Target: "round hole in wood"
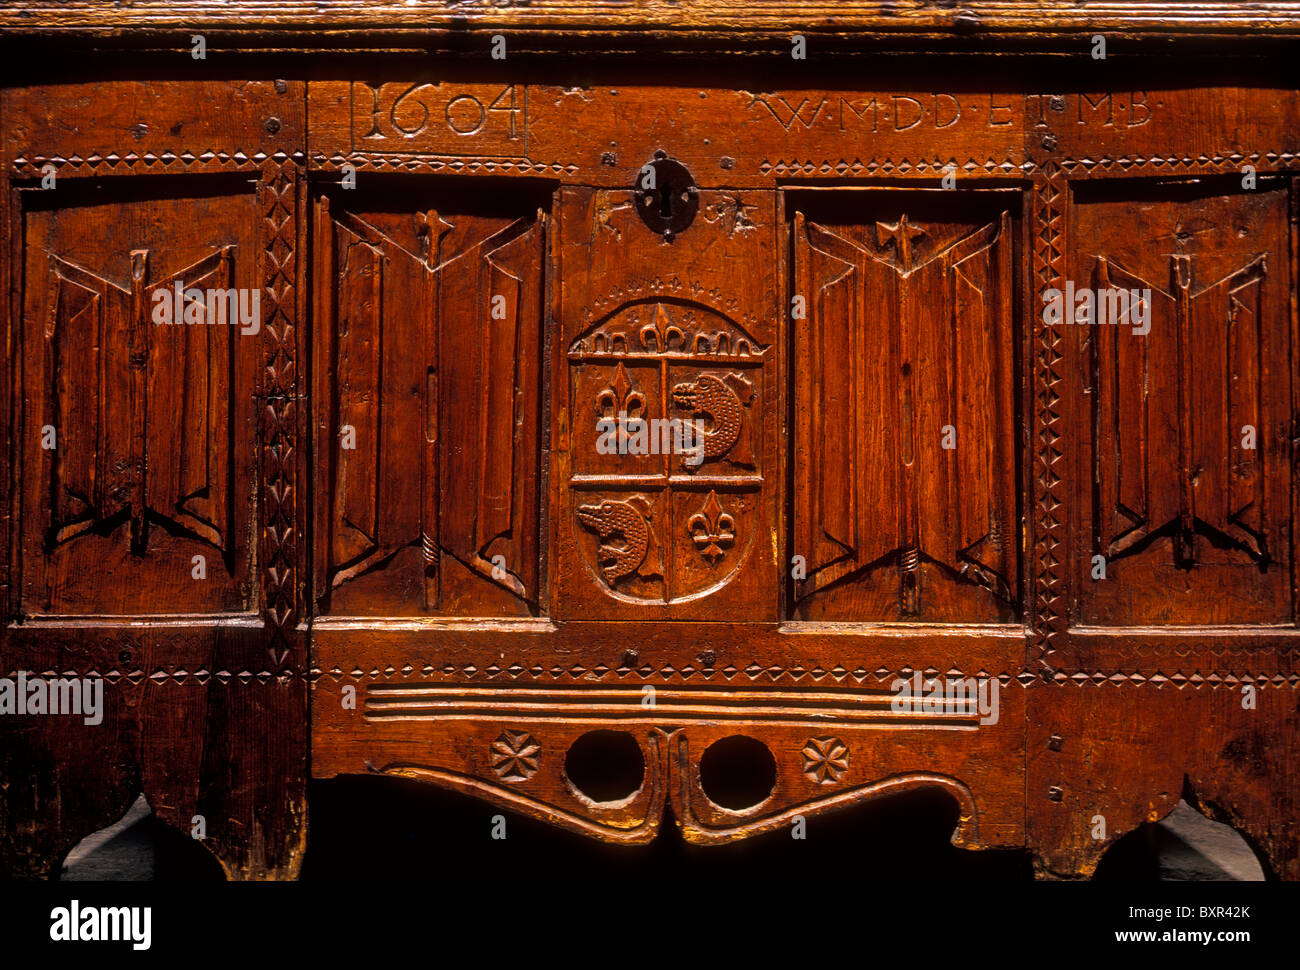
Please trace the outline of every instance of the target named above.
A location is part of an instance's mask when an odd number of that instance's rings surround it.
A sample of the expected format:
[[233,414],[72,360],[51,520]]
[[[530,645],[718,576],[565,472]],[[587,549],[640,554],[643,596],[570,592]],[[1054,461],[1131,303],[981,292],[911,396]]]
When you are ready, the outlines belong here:
[[644,756],[634,736],[627,732],[606,730],[595,730],[582,735],[570,747],[565,758],[565,775],[576,791],[594,803],[603,803],[619,801],[632,795],[641,788],[645,772]]
[[715,741],[702,755],[699,765],[700,784],[706,796],[718,806],[737,811],[758,805],[770,796],[775,786],[776,774],[775,760],[769,748],[761,742],[746,736],[734,735]]

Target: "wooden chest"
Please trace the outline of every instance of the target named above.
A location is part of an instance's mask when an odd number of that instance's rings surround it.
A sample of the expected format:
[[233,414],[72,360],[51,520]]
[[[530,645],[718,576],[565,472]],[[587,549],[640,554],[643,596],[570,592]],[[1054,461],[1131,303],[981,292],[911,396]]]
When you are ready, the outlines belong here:
[[1246,834],[1273,875],[1300,878],[1296,557],[1300,92],[1287,66],[1300,30],[1300,5],[941,3],[663,4],[285,3],[0,5],[4,51],[27,56],[3,89],[3,453],[0,675],[102,685],[102,717],[0,716],[0,861],[9,873],[39,875],[142,791],[161,819],[203,840],[233,878],[292,878],[306,845],[306,778],[377,772],[426,780],[609,842],[649,842],[669,815],[690,842],[726,843],[907,789],[938,787],[960,805],[959,846],[1029,848],[1043,877],[1086,877],[1114,839],[1188,800]]

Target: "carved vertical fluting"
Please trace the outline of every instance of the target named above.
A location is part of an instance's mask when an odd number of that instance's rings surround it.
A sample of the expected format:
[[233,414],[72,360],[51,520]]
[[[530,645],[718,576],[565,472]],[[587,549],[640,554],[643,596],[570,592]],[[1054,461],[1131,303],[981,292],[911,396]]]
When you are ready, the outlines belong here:
[[1065,289],[1065,211],[1069,184],[1058,167],[1049,161],[1035,183],[1033,195],[1034,231],[1033,278],[1035,289],[1029,302],[1033,330],[1032,379],[1033,393],[1032,485],[1035,505],[1033,549],[1034,581],[1031,657],[1045,674],[1051,673],[1050,658],[1067,623],[1065,590],[1066,528],[1063,494],[1065,464],[1063,391],[1064,338],[1059,325],[1047,325],[1038,309],[1042,304],[1039,294],[1048,288]]
[[271,636],[269,648],[273,665],[283,666],[291,655],[291,635],[298,618],[297,582],[296,469],[297,458],[296,357],[296,242],[297,166],[293,160],[280,157],[264,164],[259,192],[262,210],[261,313],[264,354],[264,395],[260,428],[262,460],[262,520],[261,539],[262,612]]

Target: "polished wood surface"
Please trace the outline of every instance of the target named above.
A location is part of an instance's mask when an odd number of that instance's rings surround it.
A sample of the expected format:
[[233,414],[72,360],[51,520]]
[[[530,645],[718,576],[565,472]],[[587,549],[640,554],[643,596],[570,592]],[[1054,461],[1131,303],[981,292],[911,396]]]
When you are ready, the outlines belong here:
[[[0,717],[0,863],[10,875],[48,876],[69,847],[144,792],[161,819],[185,832],[203,815],[208,846],[232,878],[293,878],[306,843],[306,779],[378,773],[424,780],[618,844],[650,841],[669,817],[691,842],[726,843],[912,788],[939,788],[960,805],[959,846],[1029,849],[1041,877],[1086,878],[1114,840],[1186,798],[1245,833],[1271,875],[1300,879],[1295,461],[1300,97],[1283,53],[1300,32],[1300,5],[1016,4],[768,7],[700,2],[632,4],[617,13],[560,3],[447,10],[434,4],[0,5],[0,45],[81,49],[77,64],[9,78],[3,91],[5,408],[2,674],[104,678],[104,724],[54,717]],[[259,326],[157,326],[151,308],[176,286],[258,291]],[[894,704],[900,685],[937,680],[996,692],[997,713]],[[1137,294],[1113,318],[1047,313],[1051,291]],[[623,415],[656,431],[611,453],[604,432]],[[1093,59],[1092,34],[1109,32],[1110,56]],[[191,58],[191,34],[207,31],[208,57]],[[673,436],[695,427],[698,453]]]

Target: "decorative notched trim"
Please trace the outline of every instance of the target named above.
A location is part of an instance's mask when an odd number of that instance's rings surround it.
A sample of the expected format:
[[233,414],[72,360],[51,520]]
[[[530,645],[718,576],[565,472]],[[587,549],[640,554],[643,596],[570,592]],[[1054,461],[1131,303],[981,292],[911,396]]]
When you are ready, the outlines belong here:
[[423,156],[396,156],[359,152],[346,154],[337,153],[327,156],[321,153],[314,153],[310,156],[311,170],[337,170],[346,163],[362,171],[450,174],[494,174],[514,172],[525,175],[546,175],[550,176],[573,175],[581,169],[575,164],[556,161],[548,163],[516,158],[487,156],[472,158],[431,154]]
[[1300,161],[1300,153],[1290,152],[1263,151],[1246,153],[1236,152],[1193,156],[1129,155],[1112,158],[1089,159],[1085,158],[1064,158],[1057,163],[1068,176],[1098,172],[1108,173],[1164,175],[1175,174],[1201,174],[1208,172],[1239,173],[1241,166],[1247,164],[1267,170],[1285,170],[1294,168]]
[[[271,636],[268,658],[273,667],[284,667],[293,657],[294,634],[301,603],[298,586],[298,539],[296,473],[297,461],[297,310],[298,294],[296,248],[299,165],[294,160],[283,158],[266,160],[258,190],[263,215],[262,230],[263,253],[261,283],[268,298],[263,320],[264,369],[260,419],[262,516],[260,559],[262,582],[262,612]],[[303,666],[300,657],[294,666]]]
[[1300,673],[1283,674],[1279,673],[1215,673],[1203,674],[1198,670],[1190,674],[1178,670],[1171,674],[1157,672],[1149,675],[1135,672],[1126,673],[1080,672],[1069,674],[1059,671],[1052,674],[1049,680],[1055,684],[1133,686],[1148,684],[1159,686],[1170,685],[1180,690],[1190,686],[1194,688],[1208,687],[1212,689],[1223,688],[1229,689],[1249,685],[1260,687],[1289,688],[1293,689],[1300,688]]
[[[291,669],[275,672],[264,669],[257,671],[246,669],[235,671],[224,669],[212,671],[203,666],[190,671],[183,667],[157,668],[150,672],[137,667],[124,671],[113,668],[101,673],[98,668],[92,667],[86,670],[75,669],[34,671],[26,670],[28,679],[46,679],[69,678],[92,679],[101,678],[113,686],[123,683],[132,686],[147,684],[158,686],[206,685],[211,681],[224,686],[233,683],[288,684],[302,676]],[[9,678],[16,678],[17,671],[12,669],[2,675]]]
[[[840,682],[851,678],[861,684],[872,678],[878,684],[914,676],[914,668],[864,670],[861,666],[851,671],[839,665],[788,668],[754,663],[742,669],[733,666],[711,669],[642,666],[637,668],[575,665],[569,667],[513,664],[505,666],[495,663],[482,667],[472,664],[424,664],[417,667],[410,664],[365,670],[358,667],[346,671],[337,666],[326,670],[314,667],[308,676],[313,683],[327,677],[335,682],[443,677],[455,680],[522,678],[538,681],[547,676],[556,681],[566,679],[586,684],[596,680],[635,678],[644,681],[701,678],[707,681],[719,676],[726,682],[743,675],[752,681],[766,680],[775,683],[784,679],[793,684],[805,679],[815,682],[830,678]],[[1300,672],[1288,673],[1240,670],[1202,672],[1198,667],[1189,673],[1180,668],[1170,672],[1145,673],[1121,670],[1068,673],[1055,671],[1046,679],[1054,684],[1133,686],[1145,684],[1168,685],[1181,689],[1186,687],[1233,688],[1244,684],[1300,689]],[[1004,688],[1016,684],[1026,688],[1044,682],[1041,673],[1027,669],[994,675],[982,670],[968,673],[955,669],[943,671],[930,667],[920,671],[924,678],[995,677]]]
[[[510,157],[417,156],[365,153],[325,153],[165,150],[161,152],[17,156],[11,162],[11,175],[22,178],[40,177],[45,166],[52,163],[62,176],[228,171],[257,171],[268,161],[310,163],[311,170],[337,170],[346,163],[360,170],[415,173],[572,175],[580,171],[579,165],[557,161],[546,162]],[[981,171],[991,176],[1021,177],[1044,169],[1030,158],[1018,162],[1011,158],[925,159],[857,158],[849,159],[764,159],[758,166],[759,174],[783,177],[811,176],[844,177],[928,173],[937,177],[953,166],[969,175]],[[1270,150],[1251,152],[1220,152],[1196,155],[1128,155],[1111,158],[1059,158],[1051,161],[1069,176],[1094,172],[1161,175],[1237,171],[1244,163],[1268,170],[1289,170],[1300,164],[1300,153]]]
[[[1033,556],[1036,563],[1031,615],[1031,653],[1042,671],[1048,671],[1048,661],[1059,638],[1064,635],[1068,621],[1066,610],[1066,518],[1064,501],[1067,455],[1062,440],[1066,424],[1061,400],[1064,388],[1064,338],[1060,327],[1046,324],[1038,314],[1034,314],[1032,353],[1033,428],[1031,472],[1034,507],[1038,516],[1033,524]],[[1032,278],[1040,292],[1053,287],[1064,289],[1065,260],[1064,247],[1068,184],[1058,166],[1049,162],[1035,182],[1032,195],[1034,231],[1032,265]]]
[[[209,670],[203,666],[190,670],[184,667],[157,667],[150,671],[137,667],[125,671],[113,667],[102,673],[98,668],[28,671],[30,677],[50,678],[67,677],[90,678],[100,677],[114,685],[118,683],[163,685],[206,684],[209,680],[224,684],[234,682],[285,683],[300,679],[314,683],[327,676],[337,682],[347,679],[356,681],[386,679],[401,673],[404,678],[417,673],[416,668],[406,666],[401,671],[391,668],[344,672],[336,668],[328,672],[315,668],[308,673],[291,670]],[[1048,679],[1053,684],[1128,686],[1153,685],[1200,689],[1234,688],[1248,684],[1260,687],[1300,689],[1300,672],[1291,674],[1239,671],[1202,673],[1198,668],[1190,673],[1178,669],[1170,673],[1157,672],[1150,674],[1120,671],[1056,672]],[[623,673],[599,667],[589,671],[585,668],[562,669],[557,667],[532,676],[550,675],[553,679],[568,678],[587,682],[586,673],[593,673],[602,678],[611,673],[624,677],[634,675],[645,681],[661,675],[666,681],[671,676],[655,670],[621,668]],[[478,668],[473,665],[447,665],[440,667],[426,665],[418,671],[423,676],[447,675],[470,680],[483,675],[491,680],[506,675],[516,678],[522,675],[500,668]],[[1028,671],[997,674],[1000,685],[1007,687],[1014,683],[1027,688],[1043,681],[1039,675]],[[914,671],[872,672],[880,682],[899,677],[910,677]],[[922,670],[923,677],[954,677],[967,676],[958,671],[939,672]],[[2,676],[17,677],[17,669],[11,669]],[[986,676],[983,672],[968,676]],[[829,672],[822,670],[821,678]]]
[[953,166],[969,175],[981,171],[993,176],[1017,177],[1030,174],[1038,167],[1029,160],[1018,162],[1010,158],[1000,159],[989,158],[981,161],[969,158],[963,164],[955,159],[921,158],[911,161],[905,157],[896,161],[887,157],[882,159],[870,158],[864,163],[860,158],[816,161],[795,159],[770,161],[766,159],[757,167],[762,175],[791,176],[888,176],[915,172],[941,176]]
[[[811,667],[752,663],[742,668],[731,665],[719,668],[699,668],[689,664],[679,668],[669,664],[658,667],[645,664],[638,667],[576,664],[569,666],[513,663],[507,666],[494,662],[488,665],[444,663],[440,665],[426,662],[418,667],[408,663],[399,668],[393,667],[345,670],[336,665],[328,669],[312,668],[311,680],[329,677],[338,682],[348,678],[356,681],[419,677],[429,678],[441,675],[453,679],[472,679],[478,677],[540,680],[548,676],[553,680],[568,678],[585,683],[595,680],[637,678],[641,680],[686,681],[696,677],[709,681],[716,678],[728,682],[743,676],[753,682],[804,681],[818,682],[828,679],[838,682],[855,681],[862,684],[874,677],[877,683],[912,677],[917,669],[908,667],[892,670],[884,667],[868,670],[860,666],[850,670],[837,663],[829,667],[814,663]],[[1004,686],[1016,681],[1025,684],[1039,678],[1028,671],[990,673],[984,670],[966,673],[955,668],[944,671],[931,667],[919,671],[926,678],[996,677]]]
[[60,177],[125,175],[260,171],[268,162],[281,165],[287,162],[304,163],[304,153],[224,151],[209,150],[200,152],[166,150],[158,153],[114,153],[60,156],[20,156],[12,159],[11,176],[22,178],[40,177],[45,166],[53,163]]
[[[939,177],[954,167],[968,175],[980,173],[993,177],[1020,178],[1042,171],[1046,166],[1055,165],[1069,177],[1099,173],[1147,174],[1152,175],[1222,173],[1237,172],[1244,163],[1254,165],[1257,169],[1283,171],[1300,165],[1300,153],[1268,150],[1253,152],[1218,152],[1207,155],[1128,155],[1111,158],[1060,158],[1041,165],[1030,159],[997,158],[973,159],[909,158],[798,159],[765,159],[756,166],[760,175],[780,177],[860,177],[923,174]],[[420,173],[487,174],[510,173],[545,175],[573,175],[581,169],[578,165],[556,161],[548,163],[508,157],[396,156],[360,152],[345,154],[313,153],[310,157],[312,170],[336,170],[347,163],[361,170]]]

